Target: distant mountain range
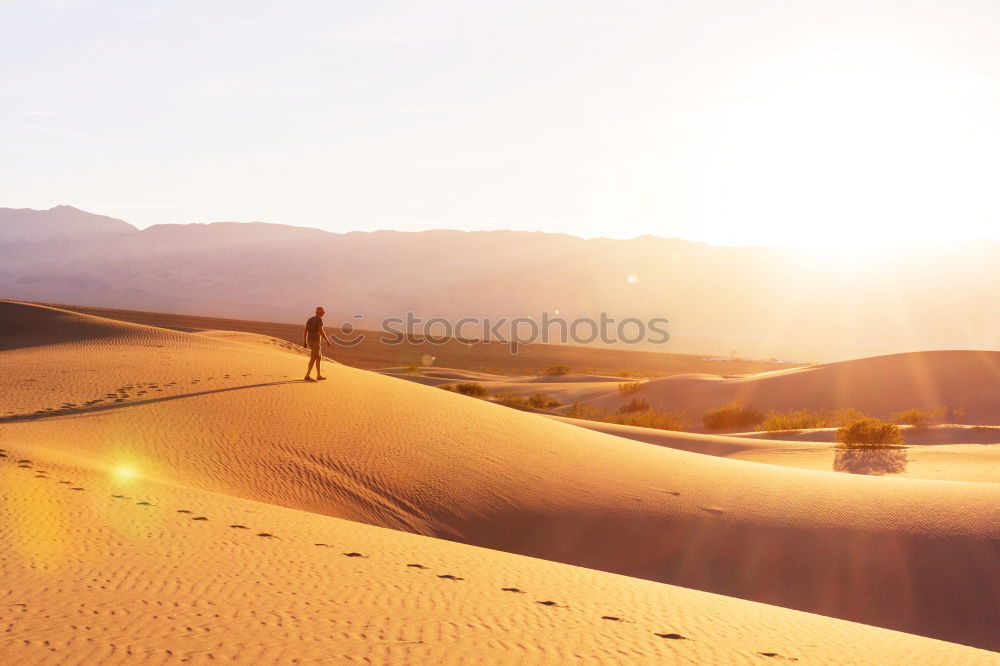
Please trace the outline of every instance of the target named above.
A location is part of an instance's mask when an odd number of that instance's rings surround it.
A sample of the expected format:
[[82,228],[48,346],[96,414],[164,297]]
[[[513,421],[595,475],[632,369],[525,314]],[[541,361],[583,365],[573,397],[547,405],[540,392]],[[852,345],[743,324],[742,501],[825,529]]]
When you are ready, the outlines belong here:
[[[364,328],[377,328],[379,320],[411,311],[422,317],[540,317],[543,311],[570,320],[606,312],[613,317],[667,318],[671,341],[655,348],[673,352],[787,358],[823,361],[912,350],[972,348],[1000,350],[1000,311],[995,305],[1000,285],[1000,243],[985,241],[943,249],[901,252],[897,260],[875,263],[840,264],[780,248],[719,246],[651,236],[627,240],[591,239],[542,232],[382,231],[338,234],[315,229],[262,223],[169,224],[139,230],[123,221],[62,205],[45,211],[0,208],[0,294],[1,298],[289,322],[304,320],[318,303],[327,307],[327,324],[349,321]],[[474,338],[475,327],[462,332]]]

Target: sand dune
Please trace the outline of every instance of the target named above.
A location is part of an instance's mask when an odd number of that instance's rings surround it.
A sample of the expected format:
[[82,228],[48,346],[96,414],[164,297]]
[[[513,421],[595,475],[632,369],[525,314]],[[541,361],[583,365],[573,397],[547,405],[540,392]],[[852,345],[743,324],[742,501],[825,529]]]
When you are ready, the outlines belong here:
[[[788,468],[700,455],[670,447],[647,445],[368,372],[330,364],[326,384],[298,383],[304,359],[280,348],[83,317],[36,306],[1,303],[0,320],[19,319],[17,328],[5,327],[3,441],[57,461],[85,461],[96,467],[134,466],[145,480],[226,495],[226,503],[250,500],[644,578],[996,650],[1000,648],[1000,581],[993,572],[1000,553],[1000,488],[996,484],[873,478]],[[40,327],[53,331],[40,346],[30,332]]]
[[429,386],[454,385],[460,383],[480,383],[492,397],[507,394],[522,397],[526,397],[542,393],[568,407],[574,402],[586,403],[620,395],[618,385],[631,380],[608,376],[575,374],[539,376],[519,376],[499,375],[446,368],[425,367],[414,372],[404,368],[389,368],[376,370],[381,374]]
[[883,450],[844,450],[835,444],[835,429],[823,429],[769,433],[737,433],[724,436],[684,433],[582,420],[556,416],[549,417],[583,428],[658,446],[733,459],[804,469],[916,479],[1000,483],[1000,445],[1000,428],[983,426],[939,426],[917,429],[906,426],[902,427],[907,445]]
[[0,576],[5,582],[0,609],[0,662],[5,664],[230,663],[487,663],[491,664],[604,663],[712,664],[787,662],[842,664],[883,663],[998,663],[995,653],[750,602],[388,530],[140,478],[129,479],[40,447],[10,444],[0,454]]
[[[659,409],[687,411],[696,427],[701,427],[701,417],[706,410],[738,400],[762,411],[800,409],[835,409],[851,407],[882,417],[888,417],[890,413],[916,407],[932,409],[941,406],[964,409],[963,422],[970,424],[1000,424],[1000,352],[964,351],[934,351],[891,355],[724,379],[709,375],[684,375],[652,380],[644,384],[636,395]],[[615,410],[631,398],[610,393],[591,402],[598,407]]]

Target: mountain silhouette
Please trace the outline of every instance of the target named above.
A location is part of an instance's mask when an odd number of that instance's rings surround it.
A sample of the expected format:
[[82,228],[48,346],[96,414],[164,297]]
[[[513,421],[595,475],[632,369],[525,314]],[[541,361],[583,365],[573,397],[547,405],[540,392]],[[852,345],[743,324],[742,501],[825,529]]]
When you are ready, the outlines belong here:
[[[780,248],[719,246],[651,236],[622,240],[519,231],[328,232],[316,229],[264,223],[163,224],[139,230],[125,222],[60,205],[47,211],[0,209],[0,296],[10,299],[295,322],[321,303],[328,309],[327,322],[350,321],[365,328],[377,328],[380,319],[412,312],[421,317],[536,317],[545,312],[567,318],[610,316],[669,319],[670,342],[653,348],[674,352],[827,360],[926,349],[1000,349],[1000,312],[990,306],[1000,279],[1000,243],[987,241],[933,250],[901,250],[897,260],[850,264]],[[476,328],[467,328],[466,337],[476,337]],[[586,339],[586,325],[577,330]]]

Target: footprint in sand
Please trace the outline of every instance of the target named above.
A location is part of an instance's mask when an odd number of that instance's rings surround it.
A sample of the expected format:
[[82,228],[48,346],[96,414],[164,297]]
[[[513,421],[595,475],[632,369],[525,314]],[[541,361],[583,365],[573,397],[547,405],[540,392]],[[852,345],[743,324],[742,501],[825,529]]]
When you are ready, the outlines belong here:
[[629,621],[624,619],[616,616],[602,616],[601,619],[610,621],[619,622],[631,622]]
[[421,564],[415,563],[410,563],[412,564],[407,564],[406,566],[411,568],[426,569],[427,567]]
[[177,510],[178,513],[182,513],[187,514],[193,513],[192,511],[184,509]]
[[466,579],[460,577],[450,574],[437,575],[438,578],[451,580],[458,581],[462,581]]
[[248,529],[245,525],[234,524],[229,526],[230,528],[241,529]]
[[141,501],[136,503],[136,504],[142,506],[153,506],[152,503],[151,503],[147,501]]
[[549,607],[553,607],[566,608],[566,606],[561,605],[554,601],[549,600],[545,601],[541,601],[535,602],[541,605]]
[[22,464],[32,464],[32,461],[28,459],[21,459],[16,461],[17,463]]
[[777,653],[771,652],[757,652],[756,654],[767,657],[771,658],[775,658],[780,660],[793,661],[798,661],[798,658],[788,657],[784,656]]
[[357,557],[366,558],[367,556],[357,552],[351,552],[347,553],[343,553],[344,556],[349,557]]
[[86,489],[82,487],[72,487],[71,490],[78,491],[83,491]]
[[260,537],[278,539],[276,538],[279,538],[272,534],[268,533],[258,533],[257,536]]
[[525,594],[525,592],[515,587],[505,587],[500,589],[503,591],[511,592],[519,594]]
[[9,457],[7,455],[7,454],[0,452],[0,457],[5,458]]
[[682,640],[687,640],[687,638],[679,634],[675,633],[655,633],[656,636],[667,639]]
[[123,495],[111,495],[112,498],[121,499],[131,499]]
[[193,517],[192,520],[199,521],[207,521],[208,519],[207,517],[201,516],[196,516],[198,517]]

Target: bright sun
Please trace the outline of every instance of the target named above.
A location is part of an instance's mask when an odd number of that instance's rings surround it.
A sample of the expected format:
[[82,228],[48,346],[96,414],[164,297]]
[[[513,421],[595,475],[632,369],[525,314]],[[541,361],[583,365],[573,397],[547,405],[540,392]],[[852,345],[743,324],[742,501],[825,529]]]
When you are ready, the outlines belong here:
[[990,191],[974,174],[989,172],[989,158],[965,121],[969,110],[938,84],[925,81],[878,80],[853,74],[819,76],[791,92],[713,111],[710,116],[714,131],[702,169],[705,179],[718,188],[707,216],[731,223],[732,236],[723,242],[790,245],[821,254],[863,257],[910,243],[933,242],[948,235],[958,220],[968,220],[977,192]]

